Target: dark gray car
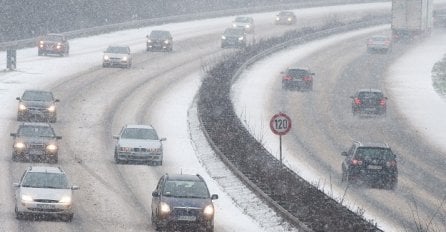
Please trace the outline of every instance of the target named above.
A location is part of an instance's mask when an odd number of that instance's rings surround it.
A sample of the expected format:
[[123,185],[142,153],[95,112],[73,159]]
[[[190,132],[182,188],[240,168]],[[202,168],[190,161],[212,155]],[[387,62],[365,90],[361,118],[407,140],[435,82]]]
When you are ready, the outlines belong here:
[[59,102],[59,99],[54,98],[53,93],[49,91],[37,90],[25,90],[21,97],[16,98],[19,102],[18,106],[17,119],[19,121],[41,121],[53,123],[57,121],[56,102]]
[[25,122],[20,125],[19,126],[16,133],[9,134],[14,138],[13,147],[12,157],[13,161],[16,161],[26,159],[31,161],[34,160],[42,161],[43,160],[55,163],[59,162],[58,161],[58,153],[59,147],[58,142],[62,137],[56,135],[53,129],[50,124],[46,123]]
[[247,38],[245,30],[242,28],[226,28],[221,38],[221,46],[222,48],[231,47],[242,48],[246,47],[247,43]]
[[162,51],[167,51],[171,52],[173,49],[173,38],[170,32],[165,30],[152,30],[149,36],[148,34],[147,36],[146,51],[153,51],[157,50]]

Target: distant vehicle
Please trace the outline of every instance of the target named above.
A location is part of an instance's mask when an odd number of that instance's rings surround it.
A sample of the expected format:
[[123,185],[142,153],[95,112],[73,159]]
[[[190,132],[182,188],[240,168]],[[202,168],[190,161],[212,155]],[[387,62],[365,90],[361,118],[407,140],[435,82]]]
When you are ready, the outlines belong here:
[[233,22],[232,21],[233,28],[243,28],[248,33],[253,33],[255,28],[254,21],[255,20],[251,17],[243,16],[237,16]]
[[60,101],[54,97],[52,91],[34,90],[25,90],[21,97],[15,99],[19,101],[18,106],[17,117],[17,121],[22,121],[26,120],[33,121],[43,121],[53,123],[57,122],[57,116],[56,103]]
[[280,24],[285,24],[289,25],[294,24],[297,22],[297,18],[293,11],[280,11],[276,16],[275,20],[275,24],[279,25]]
[[282,76],[282,89],[288,89],[309,90],[309,91],[313,90],[313,81],[315,73],[308,69],[302,68],[288,68],[285,72],[281,72]]
[[58,141],[63,137],[55,135],[54,129],[47,123],[26,122],[19,125],[17,132],[9,134],[14,138],[13,147],[12,160],[17,161],[25,159],[32,160],[39,160],[37,161],[48,160],[49,162],[58,163],[58,154],[59,148]]
[[354,183],[358,181],[363,181],[374,184],[380,184],[394,190],[398,181],[398,172],[396,156],[392,151],[388,144],[382,143],[363,143],[355,141],[349,150],[341,153],[345,158],[342,164],[342,181],[346,181],[350,183]]
[[66,173],[59,167],[39,166],[31,166],[25,170],[19,182],[13,184],[16,188],[15,193],[15,213],[17,219],[21,219],[27,216],[39,215],[50,216],[54,216],[62,219],[68,222],[72,221],[74,214],[73,205],[73,190],[77,190],[80,188],[75,185],[70,186]]
[[369,53],[376,52],[381,52],[379,51],[386,52],[386,53],[392,50],[392,40],[390,36],[382,35],[374,35],[367,40],[367,52]]
[[68,56],[69,54],[69,44],[68,40],[66,36],[61,34],[47,34],[47,35],[39,37],[38,40],[38,56],[40,56],[50,54],[56,54],[62,56]]
[[181,227],[194,228],[190,231],[199,231],[214,232],[214,213],[215,209],[212,200],[218,199],[218,195],[214,194],[210,195],[208,188],[204,180],[200,175],[180,174],[172,175],[166,174],[161,177],[155,190],[152,192],[151,217],[152,224],[156,227],[157,230],[183,228]]
[[221,38],[221,46],[222,48],[231,47],[242,48],[246,47],[247,43],[247,38],[245,30],[242,28],[226,28]]
[[381,90],[375,89],[361,89],[356,92],[354,96],[351,96],[352,100],[352,112],[354,116],[359,115],[366,114],[371,115],[369,114],[385,115],[387,107],[387,97],[385,97]]
[[149,34],[151,35],[147,35],[146,51],[154,51],[156,50],[167,51],[171,52],[173,49],[173,38],[170,32],[165,30],[154,30]]
[[103,62],[102,66],[105,67],[112,67],[114,66],[126,68],[130,68],[132,64],[132,56],[131,51],[129,46],[110,46],[104,51],[103,56]]
[[439,27],[446,27],[446,9],[435,9],[433,13],[433,22],[434,26]]
[[115,147],[114,158],[116,163],[129,162],[127,161],[142,162],[148,162],[152,163],[156,165],[162,165],[163,159],[163,150],[162,141],[166,141],[166,138],[159,138],[157,132],[152,126],[148,125],[126,125],[120,130],[120,134],[112,137],[117,140]]
[[392,15],[391,26],[393,38],[396,40],[406,40],[411,39],[415,36],[425,34],[430,34],[433,26],[433,0],[392,0],[392,7],[391,11]]

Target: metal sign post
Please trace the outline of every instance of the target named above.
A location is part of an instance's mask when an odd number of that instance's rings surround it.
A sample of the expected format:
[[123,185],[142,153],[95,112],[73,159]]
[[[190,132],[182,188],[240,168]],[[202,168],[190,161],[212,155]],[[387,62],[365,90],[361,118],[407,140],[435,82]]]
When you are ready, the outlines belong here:
[[282,165],[282,135],[284,135],[288,133],[291,128],[292,125],[290,117],[284,113],[280,112],[281,113],[276,114],[271,118],[270,123],[270,127],[273,133],[279,135],[279,141],[280,149],[279,147],[280,155],[280,162]]

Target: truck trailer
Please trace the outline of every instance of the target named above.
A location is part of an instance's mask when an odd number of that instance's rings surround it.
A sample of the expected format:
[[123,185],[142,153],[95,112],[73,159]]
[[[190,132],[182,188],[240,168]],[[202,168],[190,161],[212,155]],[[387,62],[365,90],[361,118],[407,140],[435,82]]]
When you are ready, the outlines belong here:
[[429,35],[433,26],[433,0],[392,0],[392,19],[391,24],[392,34],[394,39],[398,40],[405,39],[411,39],[416,36],[425,35]]

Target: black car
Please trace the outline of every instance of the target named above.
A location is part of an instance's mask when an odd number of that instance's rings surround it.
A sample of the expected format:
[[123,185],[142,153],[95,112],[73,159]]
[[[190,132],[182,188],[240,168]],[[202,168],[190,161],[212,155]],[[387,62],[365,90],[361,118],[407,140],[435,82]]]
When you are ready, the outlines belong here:
[[246,47],[247,43],[247,38],[245,30],[242,28],[226,28],[221,38],[221,47],[224,48],[229,47],[242,48]]
[[69,44],[68,40],[66,36],[61,34],[56,34],[52,33],[38,38],[38,56],[46,55],[51,54],[56,54],[60,56],[68,56],[69,54]]
[[187,228],[196,231],[201,231],[212,232],[214,229],[214,206],[212,200],[218,199],[218,195],[214,194],[210,195],[208,188],[204,180],[200,175],[180,174],[171,175],[165,174],[160,179],[155,190],[152,192],[151,217],[152,224],[158,229],[170,229]]
[[25,90],[21,97],[16,98],[19,102],[18,106],[17,119],[19,121],[29,120],[30,121],[43,121],[52,123],[56,122],[57,118],[56,107],[56,102],[59,102],[59,99],[54,98],[53,93],[49,91],[37,90]]
[[285,72],[281,72],[282,76],[282,89],[290,89],[309,90],[313,90],[313,81],[315,73],[311,72],[311,70],[302,68],[288,68]]
[[375,89],[361,89],[356,92],[354,96],[351,96],[352,100],[352,111],[353,115],[359,115],[363,114],[370,115],[370,114],[385,115],[387,107],[387,97],[385,97],[381,90]]
[[374,184],[377,183],[392,189],[396,187],[398,180],[398,172],[396,156],[392,151],[388,144],[382,143],[363,143],[355,141],[349,150],[341,153],[345,158],[342,164],[342,181],[346,181],[349,183],[354,183],[360,180],[365,182]]
[[170,32],[165,30],[154,30],[149,34],[151,35],[147,35],[146,51],[152,51],[156,50],[161,51],[169,51],[169,52],[173,50],[173,40],[172,36]]
[[58,142],[62,137],[55,134],[54,130],[49,123],[26,122],[19,125],[16,133],[9,134],[14,138],[13,147],[12,157],[13,161],[24,160],[22,159],[35,160],[47,160],[50,162],[58,163]]
[[280,25],[278,24],[283,24],[288,25],[295,24],[297,20],[297,18],[295,14],[291,11],[282,11],[278,13],[275,19],[275,24]]

